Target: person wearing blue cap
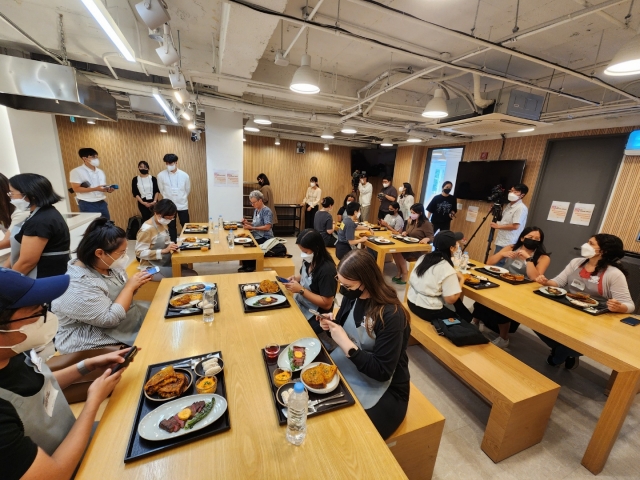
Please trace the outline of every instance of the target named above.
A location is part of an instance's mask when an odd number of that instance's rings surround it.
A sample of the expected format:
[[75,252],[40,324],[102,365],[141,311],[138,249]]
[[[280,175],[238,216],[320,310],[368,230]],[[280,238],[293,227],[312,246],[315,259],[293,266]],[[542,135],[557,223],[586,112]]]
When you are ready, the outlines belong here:
[[[52,480],[71,478],[88,444],[98,407],[110,394],[120,380],[124,368],[111,376],[111,368],[124,361],[123,355],[130,349],[125,349],[89,359],[64,369],[52,373],[43,360],[33,350],[50,342],[57,332],[58,320],[48,309],[50,302],[65,292],[69,284],[69,276],[61,275],[38,279],[32,279],[12,270],[0,268],[0,399],[0,477],[4,480],[45,478]],[[86,404],[76,420],[61,390],[96,369],[105,369],[104,373],[93,382],[89,389]]]

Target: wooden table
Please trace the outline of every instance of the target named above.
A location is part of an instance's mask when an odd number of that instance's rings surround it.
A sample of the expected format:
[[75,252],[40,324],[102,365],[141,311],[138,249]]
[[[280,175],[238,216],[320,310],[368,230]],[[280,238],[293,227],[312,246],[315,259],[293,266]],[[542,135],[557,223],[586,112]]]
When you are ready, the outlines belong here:
[[[602,471],[640,386],[640,330],[621,323],[621,319],[630,315],[609,313],[597,316],[591,315],[534,294],[540,285],[536,283],[513,285],[497,280],[501,287],[492,289],[478,290],[465,286],[463,291],[466,296],[515,320],[542,334],[547,336],[587,356],[612,369],[615,377],[612,388],[582,460],[582,465],[596,475]],[[473,261],[479,268],[483,262]]]
[[[214,232],[210,231],[206,234],[188,234],[182,233],[182,237],[210,238],[210,248],[208,251],[194,250],[183,250],[172,255],[172,271],[173,277],[181,277],[181,265],[194,263],[215,262],[239,260],[256,260],[256,271],[262,271],[264,268],[264,254],[259,246],[249,247],[245,247],[241,245],[235,245],[234,248],[229,248],[227,238],[229,231],[225,230],[219,230],[219,243],[214,243]],[[242,232],[250,234],[250,230],[239,229],[234,231],[235,235]],[[201,225],[206,226],[206,223],[199,224],[193,223],[189,225]]]
[[[313,336],[313,331],[287,291],[291,308],[244,314],[238,290],[238,284],[276,278],[273,271],[166,279],[162,281],[136,341],[141,349],[114,392],[77,474],[76,479],[190,479],[297,479],[356,478],[401,479],[406,477],[391,452],[359,404],[309,419],[307,437],[301,446],[295,447],[285,440],[285,427],[278,426],[269,384],[261,356],[261,348],[271,342],[286,344],[299,338]],[[149,364],[202,354],[222,350],[231,426],[231,430],[124,465],[123,460],[145,373]],[[203,281],[218,283],[221,310],[211,325],[205,325],[200,315],[165,321],[163,314],[171,287],[186,282]]]
[[[384,272],[385,254],[397,253],[420,252],[430,252],[433,247],[429,244],[418,243],[412,244],[405,243],[391,237],[392,233],[387,230],[385,231],[373,231],[374,236],[387,238],[395,244],[385,245],[381,245],[368,241],[364,243],[365,246],[377,252],[377,264],[381,271]],[[361,230],[356,230],[356,236],[363,231]]]

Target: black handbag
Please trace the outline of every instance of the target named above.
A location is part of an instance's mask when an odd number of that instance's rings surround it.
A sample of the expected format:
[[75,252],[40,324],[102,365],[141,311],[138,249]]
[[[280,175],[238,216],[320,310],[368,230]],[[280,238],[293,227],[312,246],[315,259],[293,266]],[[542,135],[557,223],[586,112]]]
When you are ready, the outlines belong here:
[[444,336],[456,346],[477,345],[489,343],[489,340],[481,334],[478,328],[465,320],[457,318],[449,318],[450,322],[458,321],[458,323],[447,325],[443,319],[434,319],[432,323],[438,334]]

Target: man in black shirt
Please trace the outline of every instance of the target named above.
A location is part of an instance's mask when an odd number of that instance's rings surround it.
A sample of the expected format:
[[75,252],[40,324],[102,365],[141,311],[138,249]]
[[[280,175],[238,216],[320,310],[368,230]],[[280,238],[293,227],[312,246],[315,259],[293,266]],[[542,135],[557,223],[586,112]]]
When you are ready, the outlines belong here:
[[450,194],[453,184],[449,181],[445,181],[442,186],[442,194],[436,195],[431,201],[427,207],[427,212],[430,216],[429,218],[432,224],[433,224],[434,232],[448,230],[450,230],[451,221],[457,212],[457,201],[456,197]]
[[[56,333],[58,324],[57,317],[48,311],[48,304],[68,288],[69,276],[63,275],[39,279],[32,279],[12,270],[0,268],[0,330],[0,471],[2,480],[25,479],[67,480],[71,478],[87,445],[98,408],[120,380],[123,369],[111,376],[111,367],[124,361],[122,356],[128,349],[88,359],[76,365],[52,373],[34,349],[51,341]],[[79,417],[75,419],[62,393],[62,389],[94,369],[106,369],[102,376],[95,380],[89,389],[86,404]]]
[[378,221],[383,220],[386,216],[390,214],[389,209],[390,204],[396,201],[398,196],[397,189],[391,184],[392,180],[388,174],[383,177],[383,182],[382,184],[383,188],[378,195],[380,202],[380,206],[378,214]]

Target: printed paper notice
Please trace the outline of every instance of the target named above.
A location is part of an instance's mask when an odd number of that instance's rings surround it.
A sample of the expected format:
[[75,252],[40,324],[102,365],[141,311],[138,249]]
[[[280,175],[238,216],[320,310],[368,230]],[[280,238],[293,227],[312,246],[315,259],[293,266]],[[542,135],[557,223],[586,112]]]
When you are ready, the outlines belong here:
[[214,170],[214,186],[225,187],[227,186],[227,171],[225,170]]
[[463,204],[461,203],[457,203],[457,210],[459,211],[463,210]]
[[239,185],[239,171],[237,170],[227,170],[226,175],[227,178],[226,181],[228,187],[238,187]]
[[583,226],[589,226],[595,207],[595,204],[590,204],[576,203],[573,210],[572,216],[569,223]]
[[475,223],[478,215],[479,207],[477,206],[469,206],[467,211],[466,220],[466,221],[470,222]]
[[570,202],[553,201],[551,205],[547,220],[555,222],[564,223],[567,215],[570,204]]

